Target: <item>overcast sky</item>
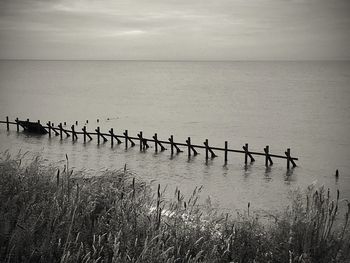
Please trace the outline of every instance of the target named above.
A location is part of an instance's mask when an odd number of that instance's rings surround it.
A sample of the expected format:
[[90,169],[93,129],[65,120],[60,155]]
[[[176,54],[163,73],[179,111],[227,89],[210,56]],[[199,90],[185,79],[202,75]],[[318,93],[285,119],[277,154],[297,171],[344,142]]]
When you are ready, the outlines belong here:
[[137,0],[0,0],[0,59],[90,59],[203,60],[279,60],[350,59],[350,0]]

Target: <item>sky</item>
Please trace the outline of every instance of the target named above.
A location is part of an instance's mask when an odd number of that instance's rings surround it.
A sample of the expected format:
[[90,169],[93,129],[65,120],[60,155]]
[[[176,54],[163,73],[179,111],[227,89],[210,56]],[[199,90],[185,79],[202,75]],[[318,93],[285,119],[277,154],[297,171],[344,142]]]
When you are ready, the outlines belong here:
[[0,0],[0,59],[74,59],[129,60],[350,60],[350,0],[124,0]]

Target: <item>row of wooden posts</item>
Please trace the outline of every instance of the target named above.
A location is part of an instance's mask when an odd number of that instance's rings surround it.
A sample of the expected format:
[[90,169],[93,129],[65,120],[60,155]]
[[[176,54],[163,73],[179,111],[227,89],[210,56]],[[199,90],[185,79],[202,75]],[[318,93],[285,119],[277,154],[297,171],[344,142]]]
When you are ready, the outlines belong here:
[[[102,139],[104,143],[108,141],[107,137],[109,137],[112,148],[115,140],[117,144],[121,144],[123,138],[126,150],[129,146],[129,142],[131,147],[136,146],[135,141],[139,141],[140,152],[150,148],[149,143],[154,143],[155,152],[167,150],[164,145],[170,145],[171,156],[176,152],[177,154],[183,152],[179,146],[187,148],[187,152],[189,159],[193,153],[194,156],[198,154],[197,149],[205,149],[205,157],[208,161],[210,153],[210,158],[214,158],[218,156],[213,151],[224,151],[224,163],[227,164],[228,160],[228,152],[243,153],[245,157],[244,160],[246,165],[248,162],[248,157],[252,163],[255,161],[253,155],[261,156],[265,156],[265,166],[267,167],[273,165],[272,157],[274,158],[287,159],[287,167],[288,171],[292,167],[296,167],[295,161],[299,159],[291,156],[290,147],[286,150],[285,155],[270,154],[268,145],[264,148],[264,152],[257,152],[249,151],[248,144],[247,142],[242,148],[244,150],[239,150],[229,149],[227,140],[224,144],[224,148],[210,146],[207,138],[202,145],[196,145],[191,143],[191,139],[189,136],[184,143],[175,142],[173,135],[166,141],[158,139],[157,133],[150,139],[144,138],[141,130],[136,138],[128,135],[128,130],[124,130],[123,135],[116,135],[112,127],[107,134],[100,131],[100,127],[96,127],[95,132],[88,132],[85,125],[81,131],[76,131],[74,125],[71,126],[71,130],[64,129],[62,123],[59,123],[56,128],[50,120],[47,124],[47,126],[42,126],[39,119],[37,122],[38,127],[43,127],[47,132],[50,138],[52,135],[59,136],[62,141],[64,135],[67,137],[72,137],[72,141],[78,140],[78,135],[83,135],[84,144],[87,140],[87,139],[92,140],[92,136],[97,136],[97,144],[100,144]],[[6,117],[6,121],[0,121],[0,123],[6,123],[8,131],[10,128],[10,124],[14,124],[17,128],[17,132],[19,132],[20,121],[16,118],[15,122],[10,122],[8,117]],[[27,123],[29,123],[29,119],[27,119]],[[76,120],[76,126],[78,123]]]

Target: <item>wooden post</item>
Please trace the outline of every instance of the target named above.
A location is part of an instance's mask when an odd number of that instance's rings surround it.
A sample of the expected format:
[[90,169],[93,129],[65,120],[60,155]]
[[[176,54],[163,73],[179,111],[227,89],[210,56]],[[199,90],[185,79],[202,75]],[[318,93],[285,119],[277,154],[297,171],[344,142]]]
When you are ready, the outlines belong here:
[[143,133],[141,130],[139,134],[140,142],[140,151],[142,151],[143,147]]
[[16,120],[16,124],[17,132],[19,132],[19,122],[17,121],[19,121],[17,116]]
[[63,137],[62,136],[63,131],[62,130],[62,123],[59,124],[60,132],[60,139],[62,140]]
[[84,135],[83,133],[84,143],[86,143],[86,126],[84,126],[83,129],[82,128]]
[[268,164],[269,158],[269,146],[267,145],[264,150],[265,152],[265,167],[268,167],[270,165]]
[[129,148],[128,147],[128,130],[125,130],[124,134],[125,138],[125,149]]
[[86,127],[85,125],[82,129],[84,134],[83,133],[84,137],[84,142],[86,142],[86,136],[89,137],[89,140],[92,140],[92,138],[88,132],[86,131]]
[[65,121],[63,125],[66,126],[66,122]]
[[116,139],[118,144],[121,144],[122,143],[120,139],[114,134],[113,128],[111,128],[109,132],[111,135],[111,147],[113,147],[114,143],[114,139]]
[[204,143],[204,144],[206,147],[206,160],[208,160],[208,154],[210,151],[211,155],[211,159],[212,158],[218,157],[216,155],[213,151],[209,146],[208,139],[207,138],[205,142]]
[[47,125],[48,125],[49,134],[49,138],[51,138],[51,121],[49,121]]
[[86,124],[88,124],[88,120],[86,120]]
[[[153,137],[155,144],[155,151],[157,154],[158,150],[158,144],[161,148],[161,151],[167,150],[166,149],[158,140],[157,133],[155,133],[155,135]],[[147,147],[148,149],[148,144]]]
[[100,127],[98,126],[96,130],[97,134],[98,144],[100,144]]
[[265,166],[267,167],[273,165],[273,162],[269,153],[269,147],[268,145],[264,148],[265,156]]
[[180,149],[176,144],[175,142],[174,144],[174,139],[172,134],[171,137],[167,140],[169,140],[171,144],[171,150],[173,155],[174,151],[174,147],[176,148],[177,152],[177,154],[183,151],[181,150]]
[[292,163],[294,169],[296,166],[297,166],[294,161],[291,157],[290,149],[289,147],[285,153],[287,157],[287,170],[291,169],[290,168],[290,163]]
[[192,156],[191,155],[191,139],[189,136],[187,142],[186,140],[188,147],[188,157]]
[[291,169],[290,168],[290,148],[287,148],[287,150],[285,154],[286,154],[287,158],[287,170]]
[[173,135],[170,136],[171,150],[171,155],[173,155],[174,151],[173,139]]
[[75,130],[74,129],[74,125],[71,126],[72,134],[72,140],[73,142],[76,138]]
[[225,148],[224,161],[226,166],[228,159],[228,150],[227,152],[228,148],[228,143],[229,142],[225,141]]
[[111,147],[115,146],[114,145],[114,137],[113,128],[110,129],[111,139]]
[[205,143],[206,149],[206,157],[205,155],[207,161],[208,159],[208,155],[209,151],[208,146],[208,139],[206,139],[204,145]]
[[244,149],[245,153],[245,164],[247,164],[248,160],[248,155],[249,157],[251,162],[255,162],[255,160],[251,153],[249,152],[248,143],[246,143],[245,146],[241,147]]
[[6,117],[7,131],[9,131],[9,118],[7,115]]
[[158,146],[157,137],[157,133],[155,133],[154,137],[153,137],[155,141],[155,152],[158,152]]
[[76,121],[76,125],[78,125],[78,121]]

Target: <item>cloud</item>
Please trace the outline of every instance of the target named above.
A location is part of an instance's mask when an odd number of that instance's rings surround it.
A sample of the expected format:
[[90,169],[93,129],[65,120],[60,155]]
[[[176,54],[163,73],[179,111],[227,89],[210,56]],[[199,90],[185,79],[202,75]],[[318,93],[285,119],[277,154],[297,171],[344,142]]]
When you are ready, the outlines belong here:
[[[49,58],[53,55],[64,58],[100,58],[100,56],[118,59],[121,53],[127,58],[138,54],[140,58],[165,59],[171,58],[192,59],[292,59],[297,55],[296,59],[311,58],[349,58],[348,47],[350,43],[349,37],[350,20],[347,14],[350,9],[350,4],[345,0],[328,1],[324,0],[305,1],[269,0],[221,0],[215,1],[167,0],[127,0],[123,1],[105,0],[0,0],[0,57],[11,57],[15,56]],[[112,48],[121,50],[121,52],[115,52]]]

